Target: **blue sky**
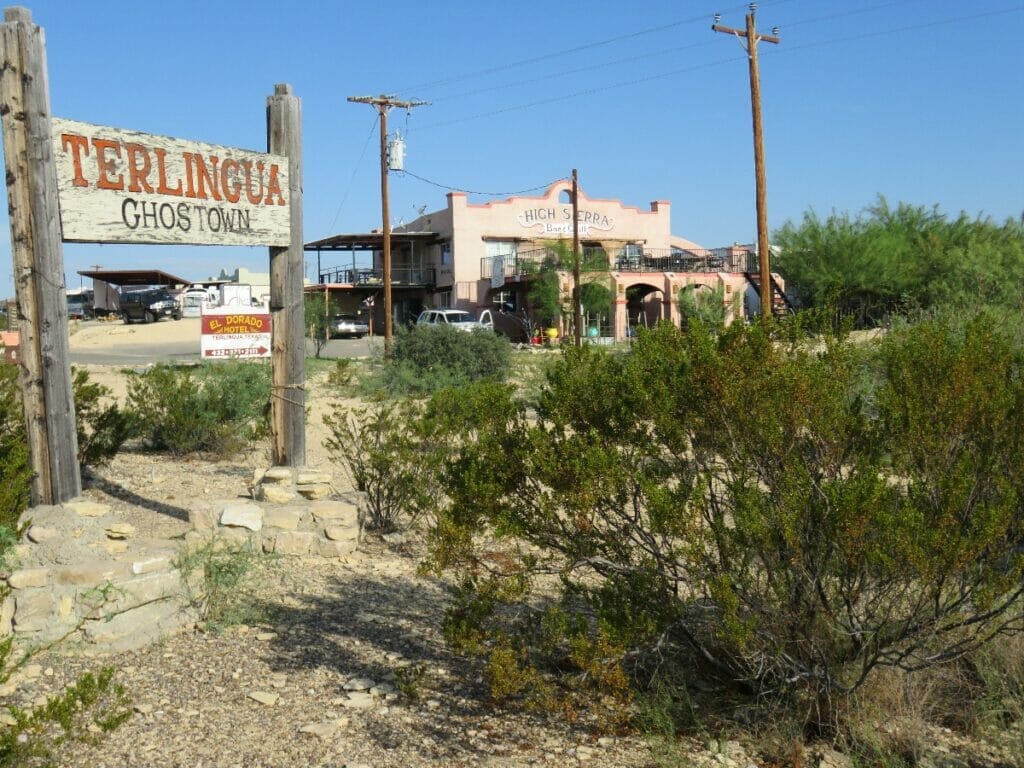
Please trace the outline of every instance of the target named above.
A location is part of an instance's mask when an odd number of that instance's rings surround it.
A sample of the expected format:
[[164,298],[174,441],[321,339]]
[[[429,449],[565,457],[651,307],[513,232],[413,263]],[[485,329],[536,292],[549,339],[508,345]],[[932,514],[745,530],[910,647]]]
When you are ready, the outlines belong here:
[[[722,12],[722,23],[742,28],[746,4],[704,0],[650,0],[644,3],[519,1],[509,4],[471,2],[221,2],[182,0],[158,12],[134,2],[27,2],[34,18],[46,31],[52,111],[55,116],[230,146],[265,149],[265,102],[275,83],[288,82],[304,104],[305,240],[380,227],[378,135],[374,108],[346,102],[346,96],[387,94],[432,102],[411,112],[392,110],[388,125],[407,133],[406,169],[431,183],[393,173],[390,182],[393,224],[445,206],[446,187],[482,192],[513,192],[541,187],[578,169],[584,193],[643,207],[656,198],[673,202],[673,232],[707,247],[754,240],[755,226],[750,103],[745,55],[736,39],[710,31],[714,12]],[[860,211],[878,197],[1002,220],[1024,213],[1024,57],[1014,37],[1024,18],[1021,0],[761,0],[757,14],[759,30],[779,26],[782,44],[760,46],[770,225],[772,229],[807,212]],[[97,264],[109,268],[158,268],[195,280],[239,265],[266,271],[267,249],[67,244],[63,247],[67,287],[78,286],[77,270]],[[12,295],[9,236],[4,236],[0,295]]]

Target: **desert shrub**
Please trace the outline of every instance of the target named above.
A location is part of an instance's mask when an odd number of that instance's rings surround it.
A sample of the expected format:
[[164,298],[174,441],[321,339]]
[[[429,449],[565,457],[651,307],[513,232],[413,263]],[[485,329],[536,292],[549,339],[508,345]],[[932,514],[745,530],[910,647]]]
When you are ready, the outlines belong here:
[[25,766],[46,766],[57,765],[55,755],[60,748],[70,742],[97,743],[101,737],[117,728],[131,717],[131,702],[124,688],[114,681],[114,667],[105,667],[97,674],[85,673],[62,693],[48,698],[44,704],[29,710],[9,705],[8,710],[14,720],[14,724],[0,727],[0,766],[13,768]]
[[340,463],[356,489],[366,494],[366,518],[360,521],[361,526],[383,533],[390,533],[414,525],[422,513],[430,507],[436,487],[433,475],[433,455],[421,432],[414,427],[418,408],[414,401],[395,402],[379,398],[368,406],[349,406],[338,402],[323,419],[331,432],[325,444],[334,459]]
[[272,619],[274,611],[265,599],[265,581],[271,574],[277,561],[275,557],[256,550],[250,542],[229,542],[212,538],[207,541],[190,546],[179,554],[176,565],[185,574],[191,606],[197,610],[205,629],[217,632],[227,627],[268,621]]
[[489,331],[477,330],[469,333],[444,325],[437,325],[397,331],[394,338],[393,359],[383,363],[378,376],[369,388],[376,386],[389,394],[429,394],[447,387],[454,387],[487,378],[502,379],[507,375],[510,363],[510,346],[505,339]]
[[140,435],[151,448],[170,451],[174,456],[197,452],[230,455],[266,433],[270,398],[269,368],[264,365],[239,362],[230,362],[196,367],[179,367],[161,364],[131,378],[128,383],[128,403],[136,415]]
[[[557,256],[549,253],[543,260],[535,277],[533,277],[527,294],[532,316],[539,324],[546,327],[555,325],[561,315],[562,302],[559,284],[558,270],[559,266]],[[572,257],[563,243],[556,249],[566,259]]]
[[75,407],[79,463],[84,466],[100,466],[109,462],[125,442],[136,433],[136,417],[131,411],[120,408],[118,404],[110,401],[111,389],[90,380],[87,370],[72,368],[72,384]]
[[[682,317],[683,327],[688,327],[691,323],[698,321],[708,328],[716,332],[720,331],[725,325],[727,317],[728,306],[725,302],[725,289],[723,284],[710,289],[706,289],[699,286],[687,286],[680,290],[677,298],[680,312]],[[742,301],[742,294],[736,293],[732,301],[734,312]]]
[[605,282],[599,281],[584,282],[580,287],[580,300],[582,311],[586,314],[593,316],[598,319],[602,319],[608,317],[612,310],[613,304],[613,298],[612,291]]
[[[781,341],[767,327],[732,327],[715,336],[698,324],[685,334],[664,324],[640,336],[629,355],[611,355],[596,348],[570,349],[549,376],[533,419],[497,389],[482,412],[495,413],[473,433],[460,434],[441,474],[444,491],[431,544],[431,564],[460,574],[462,634],[491,639],[517,637],[530,662],[560,676],[595,681],[571,657],[572,642],[600,644],[641,687],[662,677],[661,661],[667,648],[686,648],[704,670],[760,701],[786,701],[810,733],[835,731],[845,701],[881,667],[917,670],[959,658],[998,633],[1019,627],[1015,607],[1021,598],[1021,474],[1024,456],[1024,368],[1010,338],[982,317],[956,331],[938,321],[891,335],[878,350],[879,377],[865,408],[863,355],[841,337]],[[562,643],[539,642],[536,625],[544,611],[537,594],[554,594],[570,617]]]
[[15,542],[21,513],[27,508],[30,502],[33,473],[31,467],[28,447],[24,429],[24,418],[18,382],[18,367],[0,364],[0,564],[4,555]]
[[[0,557],[15,541],[19,517],[30,503],[33,474],[24,427],[24,420],[17,366],[0,366]],[[133,417],[115,403],[107,403],[110,393],[108,388],[91,381],[86,370],[75,369],[72,380],[80,463],[85,466],[97,466],[109,461],[134,431]]]

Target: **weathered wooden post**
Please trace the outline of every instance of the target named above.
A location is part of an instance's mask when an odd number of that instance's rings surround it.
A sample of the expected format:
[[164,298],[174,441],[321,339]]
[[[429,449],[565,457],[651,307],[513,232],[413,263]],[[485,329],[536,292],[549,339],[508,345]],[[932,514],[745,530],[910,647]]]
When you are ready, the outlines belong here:
[[272,320],[272,392],[273,464],[280,466],[298,467],[306,463],[305,429],[305,329],[303,283],[304,267],[302,196],[301,100],[292,94],[289,84],[276,84],[274,95],[267,98],[268,153],[287,156],[289,160],[288,182],[290,199],[291,241],[288,247],[270,247],[270,305]]
[[32,22],[30,10],[13,6],[4,10],[4,22],[0,27],[0,100],[13,260],[21,339],[20,372],[31,464],[35,474],[32,490],[32,504],[58,504],[81,494],[76,427],[68,348],[68,328],[56,172],[50,133],[50,108],[44,32]]

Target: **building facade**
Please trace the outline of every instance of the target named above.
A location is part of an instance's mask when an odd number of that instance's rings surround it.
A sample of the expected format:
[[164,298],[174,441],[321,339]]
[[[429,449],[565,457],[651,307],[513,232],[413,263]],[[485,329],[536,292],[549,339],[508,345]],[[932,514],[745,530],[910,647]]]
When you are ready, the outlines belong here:
[[[447,206],[394,229],[391,246],[393,297],[397,323],[406,321],[425,307],[452,307],[477,312],[485,308],[525,317],[531,316],[530,287],[542,270],[556,271],[561,309],[554,325],[560,333],[569,333],[571,320],[573,211],[571,182],[564,180],[551,185],[542,195],[516,197],[483,203],[472,203],[465,193],[448,193]],[[612,199],[589,198],[581,188],[576,209],[583,275],[580,283],[596,282],[608,289],[609,306],[586,320],[600,335],[622,340],[638,325],[651,325],[662,319],[680,323],[679,299],[686,291],[709,292],[720,298],[730,319],[743,311],[743,301],[750,282],[751,254],[747,248],[738,246],[708,250],[672,232],[671,203],[654,200],[646,210]],[[307,252],[360,247],[374,252],[372,269],[350,268],[319,269],[320,284],[356,294],[378,291],[382,267],[379,232],[368,235],[343,235],[307,245]],[[380,313],[382,301],[368,301]]]

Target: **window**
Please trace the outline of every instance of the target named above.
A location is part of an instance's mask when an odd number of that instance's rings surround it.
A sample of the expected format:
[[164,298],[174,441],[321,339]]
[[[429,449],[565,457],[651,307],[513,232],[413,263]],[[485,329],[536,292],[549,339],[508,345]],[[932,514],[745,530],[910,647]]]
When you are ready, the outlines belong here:
[[492,288],[502,285],[507,274],[514,274],[514,266],[516,262],[517,246],[516,241],[485,241],[486,254],[491,263],[492,269],[491,278]]
[[497,256],[503,257],[506,262],[514,260],[517,250],[517,243],[514,241],[486,241],[486,253],[488,257],[493,258]]
[[451,290],[437,291],[434,295],[434,306],[436,307],[443,308],[451,306]]
[[452,264],[451,253],[451,242],[445,242],[440,245],[440,265],[444,266]]

